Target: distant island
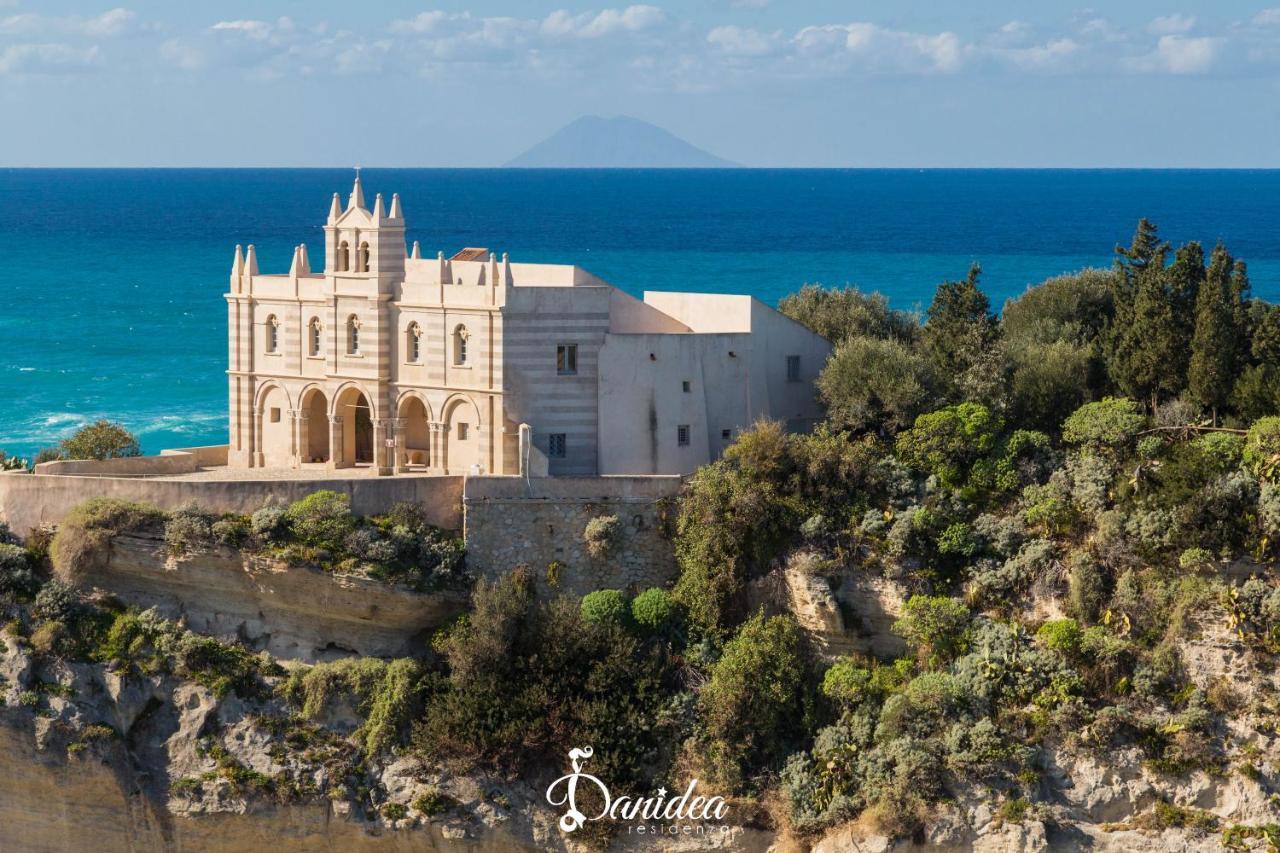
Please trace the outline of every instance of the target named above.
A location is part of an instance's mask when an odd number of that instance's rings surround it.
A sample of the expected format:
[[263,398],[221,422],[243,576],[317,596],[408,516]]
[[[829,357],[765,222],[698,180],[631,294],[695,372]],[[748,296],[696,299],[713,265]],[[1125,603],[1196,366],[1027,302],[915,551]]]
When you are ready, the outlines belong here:
[[713,168],[734,167],[740,165],[709,153],[650,123],[628,116],[612,117],[582,116],[506,163],[508,168]]

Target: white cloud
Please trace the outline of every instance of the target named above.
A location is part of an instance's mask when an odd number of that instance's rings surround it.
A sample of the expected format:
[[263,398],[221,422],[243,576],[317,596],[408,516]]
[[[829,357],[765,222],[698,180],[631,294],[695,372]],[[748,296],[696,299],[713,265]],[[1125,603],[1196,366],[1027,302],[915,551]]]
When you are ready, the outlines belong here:
[[422,34],[437,32],[454,17],[440,10],[433,10],[420,13],[412,18],[392,21],[389,28],[394,33],[418,33]]
[[67,73],[85,69],[97,64],[99,57],[98,47],[78,48],[58,43],[38,44],[20,44],[10,45],[0,50],[0,75]]
[[181,69],[190,71],[202,68],[206,63],[206,56],[202,51],[190,44],[177,39],[170,39],[160,45],[159,54],[161,60],[168,64]]
[[780,33],[762,33],[757,30],[730,25],[713,28],[707,36],[707,42],[724,54],[740,56],[762,56],[773,52],[777,47],[780,40]]
[[224,32],[240,34],[248,38],[259,41],[264,41],[270,38],[274,29],[272,25],[267,22],[259,20],[233,20],[231,21],[221,21],[214,24],[210,29],[216,32]]
[[1260,27],[1268,27],[1280,25],[1280,8],[1273,7],[1263,10],[1256,14],[1252,21],[1253,25]]
[[1197,21],[1196,17],[1179,14],[1173,14],[1165,16],[1160,16],[1151,21],[1147,28],[1150,33],[1157,35],[1173,35],[1186,33],[1193,29]]
[[583,38],[595,38],[620,32],[635,32],[651,28],[661,23],[666,17],[660,8],[649,5],[633,5],[622,9],[606,9],[594,14],[590,12],[574,16],[564,10],[558,10],[551,13],[543,20],[541,27],[543,33],[554,36],[573,36]]
[[818,55],[840,50],[872,67],[903,71],[926,70],[954,72],[962,65],[964,56],[964,47],[958,36],[953,33],[923,34],[886,29],[872,23],[859,22],[850,24],[803,28],[792,40],[802,54]]
[[1077,55],[1081,49],[1080,43],[1068,37],[1056,38],[1044,44],[1006,50],[1003,55],[1016,66],[1029,70],[1037,70],[1058,67],[1071,57]]
[[1165,35],[1158,40],[1155,50],[1151,53],[1128,61],[1125,65],[1130,69],[1142,72],[1161,72],[1180,75],[1204,73],[1213,65],[1223,41],[1215,37],[1189,37],[1174,35]]
[[28,13],[21,13],[0,19],[0,35],[34,35],[50,33],[96,37],[110,37],[120,35],[127,31],[136,17],[135,12],[122,8],[115,8],[94,17],[70,16],[59,17]]

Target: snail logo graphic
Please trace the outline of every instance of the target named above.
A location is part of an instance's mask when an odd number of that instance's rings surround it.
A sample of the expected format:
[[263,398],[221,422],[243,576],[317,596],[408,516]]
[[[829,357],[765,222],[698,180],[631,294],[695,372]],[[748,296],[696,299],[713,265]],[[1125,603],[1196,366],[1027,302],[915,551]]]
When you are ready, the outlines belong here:
[[[564,833],[571,833],[582,827],[585,822],[606,819],[632,821],[698,821],[723,820],[728,805],[721,796],[706,797],[696,794],[698,779],[693,779],[682,795],[667,800],[666,788],[659,788],[652,796],[641,798],[627,796],[613,797],[607,785],[596,777],[583,771],[584,762],[593,756],[593,747],[570,749],[569,756],[572,772],[553,781],[546,790],[546,800],[553,806],[563,806],[567,809],[558,824]],[[598,814],[588,816],[578,808],[579,782],[595,787],[604,802]]]

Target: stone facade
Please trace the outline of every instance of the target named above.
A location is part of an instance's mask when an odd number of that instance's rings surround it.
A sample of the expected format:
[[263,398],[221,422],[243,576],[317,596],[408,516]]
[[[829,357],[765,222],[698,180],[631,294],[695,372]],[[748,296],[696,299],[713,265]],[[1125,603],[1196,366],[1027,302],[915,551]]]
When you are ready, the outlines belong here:
[[[619,588],[637,591],[654,586],[667,586],[676,576],[673,548],[665,532],[681,482],[675,477],[609,478],[549,478],[527,481],[511,478],[468,478],[464,496],[468,570],[490,578],[501,577],[520,565],[528,566],[541,592],[580,595],[599,589]],[[611,515],[618,517],[621,532],[610,556],[600,559],[590,556],[583,533],[591,519]]]
[[821,416],[813,384],[831,349],[827,341],[748,296],[649,292],[639,301],[577,266],[514,263],[485,249],[465,249],[450,257],[423,258],[417,243],[406,251],[406,222],[398,195],[387,206],[379,194],[370,211],[358,176],[345,208],[335,193],[325,226],[324,270],[313,273],[306,245],[297,246],[287,275],[260,274],[255,247],[236,251],[228,291],[230,432],[228,464],[238,467],[368,466],[380,474],[414,471],[446,474],[680,474],[713,460],[738,431],[765,416],[804,430]]

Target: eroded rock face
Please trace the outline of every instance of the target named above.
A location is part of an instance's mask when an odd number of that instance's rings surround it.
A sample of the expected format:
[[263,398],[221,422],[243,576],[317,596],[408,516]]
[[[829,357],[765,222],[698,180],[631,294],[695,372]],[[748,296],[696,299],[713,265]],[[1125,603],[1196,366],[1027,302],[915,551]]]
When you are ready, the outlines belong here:
[[465,592],[418,593],[369,578],[337,575],[316,568],[291,566],[283,561],[249,555],[227,548],[215,548],[177,559],[168,556],[162,541],[147,536],[121,535],[114,538],[105,566],[90,573],[85,582],[140,607],[154,607],[165,617],[181,621],[198,633],[232,638],[279,658],[311,662],[352,655],[391,657],[409,653],[420,636],[448,623],[467,606]]

